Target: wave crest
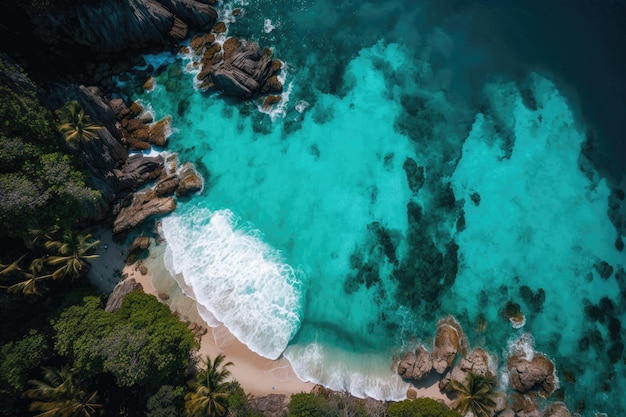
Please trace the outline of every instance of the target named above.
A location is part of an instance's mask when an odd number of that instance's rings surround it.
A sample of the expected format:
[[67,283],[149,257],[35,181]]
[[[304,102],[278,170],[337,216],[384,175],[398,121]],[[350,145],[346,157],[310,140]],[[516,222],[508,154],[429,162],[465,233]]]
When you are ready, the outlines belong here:
[[165,263],[171,274],[183,280],[182,286],[190,289],[199,305],[198,312],[211,324],[213,317],[224,325],[243,343],[260,355],[270,359],[277,359],[300,327],[304,294],[304,288],[300,273],[282,261],[280,253],[259,239],[259,231],[245,229],[238,225],[233,213],[228,210],[211,211],[203,208],[195,208],[183,214],[177,213],[162,220],[162,231],[167,243]]

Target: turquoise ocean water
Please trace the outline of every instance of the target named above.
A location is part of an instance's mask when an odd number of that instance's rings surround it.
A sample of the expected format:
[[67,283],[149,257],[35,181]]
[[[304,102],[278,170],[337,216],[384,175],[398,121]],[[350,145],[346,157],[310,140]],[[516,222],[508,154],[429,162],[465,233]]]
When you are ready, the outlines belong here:
[[[167,241],[166,266],[192,288],[208,322],[220,321],[255,352],[272,359],[284,354],[301,378],[358,395],[384,399],[403,399],[408,385],[394,374],[393,358],[423,342],[430,347],[437,320],[450,313],[462,324],[472,346],[483,346],[498,358],[501,372],[508,352],[521,346],[545,353],[556,363],[561,388],[555,396],[588,417],[599,411],[618,417],[626,407],[626,367],[622,323],[625,318],[626,257],[615,242],[625,237],[608,214],[624,208],[614,182],[587,155],[589,132],[574,86],[566,83],[548,66],[527,58],[528,44],[517,49],[500,29],[528,16],[524,10],[505,11],[485,4],[469,9],[458,6],[464,2],[244,1],[232,0],[220,4],[221,18],[228,22],[230,33],[271,47],[285,64],[283,102],[266,112],[254,101],[240,102],[195,90],[187,57],[166,55],[146,58],[167,65],[157,78],[156,89],[136,96],[159,118],[171,114],[173,130],[167,149],[178,152],[181,160],[193,162],[205,178],[204,192],[181,203],[175,213],[163,219],[163,232]],[[526,320],[522,328],[514,328],[502,312],[507,301],[519,304]],[[499,22],[490,37],[486,22]],[[244,12],[235,18],[230,12],[239,6]]]

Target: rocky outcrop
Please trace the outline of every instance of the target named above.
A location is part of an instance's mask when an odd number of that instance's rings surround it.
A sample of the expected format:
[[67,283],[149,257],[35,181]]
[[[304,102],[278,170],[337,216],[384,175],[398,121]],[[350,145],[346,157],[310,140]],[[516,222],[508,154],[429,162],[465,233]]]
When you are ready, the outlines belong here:
[[541,397],[546,398],[557,388],[557,382],[554,364],[544,354],[535,354],[531,361],[519,356],[512,356],[508,358],[507,364],[510,386],[515,390],[521,393],[526,393],[532,390],[536,390]]
[[545,409],[541,417],[571,417],[571,413],[564,403],[558,402],[552,404]]
[[108,299],[105,309],[105,311],[110,313],[115,312],[121,307],[124,297],[128,294],[135,291],[143,291],[143,288],[141,284],[136,282],[132,277],[131,279],[127,279],[120,282],[116,285]]
[[398,373],[402,378],[411,380],[419,380],[423,378],[432,371],[433,363],[429,352],[422,346],[419,346],[415,352],[408,352],[400,362],[398,365]]
[[450,380],[454,380],[462,384],[465,383],[466,378],[469,373],[485,376],[489,375],[494,376],[489,369],[489,363],[490,359],[487,352],[480,348],[475,348],[464,357],[460,361],[440,382],[439,385],[440,390],[445,391],[448,387]]
[[136,154],[129,157],[122,168],[113,172],[117,181],[117,190],[134,190],[147,183],[158,178],[162,175],[164,166],[163,160],[162,156],[148,157],[140,154]]
[[467,340],[459,323],[451,316],[447,316],[439,321],[435,335],[434,346],[431,356],[433,363],[433,368],[437,373],[442,374],[452,365],[458,352],[464,355],[467,348]]
[[512,400],[511,408],[514,412],[515,417],[540,417],[540,413],[537,406],[534,396],[523,395],[518,393],[519,394],[514,394],[510,397]]
[[202,29],[212,26],[217,18],[217,12],[207,1],[185,0],[118,0],[120,1],[65,2],[62,7],[51,6],[47,13],[36,13],[31,14],[37,35],[53,49],[61,53],[80,47],[104,56],[144,51],[152,47],[159,47],[185,38],[190,29]]
[[266,396],[260,397],[250,396],[248,403],[252,411],[256,413],[261,414],[266,417],[279,417],[287,415],[287,404],[286,397],[281,394],[271,394]]
[[129,248],[129,253],[125,261],[126,264],[130,264],[134,263],[141,254],[150,246],[151,242],[150,237],[141,235],[134,239]]
[[195,52],[202,55],[201,60],[201,71],[196,75],[202,89],[217,89],[226,95],[245,98],[249,98],[261,94],[281,93],[283,87],[276,75],[280,70],[282,66],[280,61],[272,59],[274,53],[268,48],[261,49],[257,43],[247,41],[234,37],[228,38],[221,47],[216,41],[214,36],[200,35],[193,39],[191,45],[196,46]]
[[138,225],[151,216],[165,214],[172,212],[176,207],[176,203],[172,197],[158,197],[154,189],[136,193],[132,196],[132,202],[127,206],[122,208],[113,223],[113,233],[120,233]]
[[202,178],[198,173],[193,165],[193,164],[187,162],[182,165],[178,173],[179,180],[179,184],[176,190],[176,196],[181,197],[186,196],[193,193],[201,190],[203,186],[203,182]]

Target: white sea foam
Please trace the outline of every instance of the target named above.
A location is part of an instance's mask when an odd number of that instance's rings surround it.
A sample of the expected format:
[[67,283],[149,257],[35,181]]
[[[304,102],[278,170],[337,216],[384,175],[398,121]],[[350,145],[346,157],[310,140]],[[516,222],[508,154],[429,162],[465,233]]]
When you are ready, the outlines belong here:
[[295,109],[300,113],[302,113],[309,107],[310,103],[305,100],[299,100],[296,102]]
[[513,355],[518,356],[528,361],[532,361],[534,357],[535,352],[534,347],[534,339],[530,333],[527,332],[522,334],[519,338],[510,340],[508,343],[508,357]]
[[299,345],[292,345],[288,347],[284,354],[291,364],[294,371],[300,379],[322,385],[335,391],[342,392],[348,392],[352,395],[361,398],[372,398],[380,400],[398,401],[405,399],[409,384],[400,377],[381,353],[359,354],[344,351],[338,348],[333,348],[316,343],[312,343],[305,346]]
[[276,26],[273,25],[271,20],[269,19],[265,19],[264,21],[264,25],[263,29],[265,33],[269,33],[276,29]]
[[[172,275],[182,275],[185,284],[193,290],[194,296],[200,306],[199,313],[210,322],[218,321],[225,324],[236,337],[259,355],[272,359],[278,358],[300,326],[302,304],[304,297],[302,276],[290,266],[282,261],[280,253],[263,242],[258,231],[248,230],[239,226],[232,212],[225,210],[212,212],[207,209],[194,208],[183,214],[177,213],[162,219],[162,230],[167,243],[165,258],[166,266]],[[206,311],[211,312],[211,317],[207,316]]]

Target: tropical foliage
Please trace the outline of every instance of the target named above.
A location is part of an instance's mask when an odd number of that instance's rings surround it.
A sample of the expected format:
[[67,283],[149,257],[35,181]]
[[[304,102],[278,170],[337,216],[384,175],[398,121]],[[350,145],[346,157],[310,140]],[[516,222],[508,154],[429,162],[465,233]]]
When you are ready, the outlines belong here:
[[468,374],[463,384],[455,380],[450,380],[450,385],[457,398],[451,406],[464,415],[470,410],[475,417],[489,417],[493,415],[493,409],[496,404],[494,399],[495,393],[496,382],[492,377],[471,373]]
[[76,378],[74,370],[65,367],[60,369],[50,368],[44,368],[43,376],[43,380],[34,380],[28,381],[35,387],[25,392],[27,396],[33,400],[30,406],[30,411],[42,412],[37,417],[87,417],[94,416],[98,410],[103,406],[97,403],[97,392],[86,392],[80,385],[80,381]]
[[52,275],[54,279],[70,276],[72,278],[77,278],[83,276],[87,271],[88,264],[87,261],[99,257],[91,253],[100,242],[93,239],[92,234],[78,234],[71,230],[67,230],[63,235],[61,240],[50,239],[44,243],[44,247],[53,254],[47,258],[47,264],[56,268]]
[[328,402],[325,397],[308,393],[299,393],[291,396],[291,399],[289,405],[289,417],[325,417],[328,413],[329,409]]
[[451,410],[444,404],[430,398],[420,398],[413,400],[407,400],[391,403],[387,409],[388,417],[460,417],[459,413],[453,410]]
[[79,162],[74,156],[70,155],[54,128],[55,122],[52,114],[41,105],[37,97],[34,85],[17,69],[0,58],[0,138],[0,237],[9,236],[25,237],[30,228],[44,228],[56,224],[66,227],[73,227],[77,220],[85,215],[100,194],[86,185],[85,181],[86,177],[79,167]]
[[49,350],[48,342],[43,334],[35,330],[31,330],[28,334],[21,339],[16,341],[12,341],[0,346],[0,357],[3,358],[0,362],[0,393],[9,397],[15,397],[21,395],[23,387],[24,387],[32,370],[40,367],[44,359],[48,356]]
[[[43,283],[47,280],[55,280],[68,277],[72,279],[81,277],[88,271],[89,265],[88,261],[99,257],[92,252],[100,242],[93,239],[90,234],[80,234],[68,229],[61,235],[54,229],[47,232],[33,232],[37,235],[32,242],[32,253],[24,255],[8,265],[0,265],[0,278],[10,285],[2,285],[10,293],[20,293],[28,296],[33,295],[42,295],[44,288]],[[40,253],[41,257],[33,258],[31,254],[36,253],[39,249],[46,250],[45,254]],[[23,266],[28,263],[28,267]]]
[[67,144],[73,147],[77,147],[81,143],[90,141],[98,138],[98,131],[103,128],[94,124],[89,115],[85,114],[84,110],[76,100],[72,100],[56,112],[59,119],[59,123],[57,128],[62,134]]
[[111,372],[118,386],[129,387],[137,385],[160,387],[164,381],[183,383],[186,371],[189,365],[191,351],[197,346],[193,333],[170,311],[169,307],[159,302],[154,296],[140,292],[133,292],[125,297],[120,309],[114,313],[105,312],[100,299],[96,297],[86,297],[81,305],[73,306],[63,311],[57,319],[53,321],[55,351],[73,362],[75,366],[92,375],[103,372]]
[[204,368],[197,372],[195,379],[189,382],[189,386],[191,390],[185,397],[185,410],[190,417],[217,417],[225,415],[228,408],[229,387],[227,380],[230,375],[230,371],[225,368],[232,366],[232,362],[228,362],[224,363],[225,356],[219,353],[213,361],[207,356]]

